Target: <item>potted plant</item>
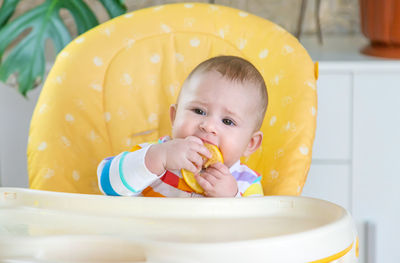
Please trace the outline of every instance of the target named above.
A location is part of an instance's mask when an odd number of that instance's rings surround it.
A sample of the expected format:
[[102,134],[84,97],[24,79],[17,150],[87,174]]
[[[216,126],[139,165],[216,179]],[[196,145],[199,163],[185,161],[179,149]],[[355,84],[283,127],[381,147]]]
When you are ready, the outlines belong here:
[[[11,84],[16,87],[22,95],[26,96],[27,92],[40,84],[44,76],[45,70],[45,41],[51,38],[57,53],[71,41],[72,37],[65,23],[59,14],[61,9],[65,9],[70,12],[76,24],[77,33],[81,34],[100,23],[93,12],[83,0],[47,0],[43,3],[29,10],[13,20],[10,20],[20,0],[3,0],[0,10],[0,81],[5,82],[8,80],[13,80]],[[118,16],[126,12],[126,8],[123,3],[123,0],[99,0],[106,10],[110,17]],[[20,39],[16,45],[16,39]]]
[[361,52],[368,55],[389,58],[400,58],[400,0],[359,0],[360,7],[361,25],[362,32],[370,41],[370,45],[363,48]]

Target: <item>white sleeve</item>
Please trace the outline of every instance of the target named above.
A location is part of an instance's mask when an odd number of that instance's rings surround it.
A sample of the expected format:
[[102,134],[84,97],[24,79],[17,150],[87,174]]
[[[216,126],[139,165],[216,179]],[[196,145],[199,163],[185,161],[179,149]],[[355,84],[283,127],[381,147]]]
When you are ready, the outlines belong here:
[[[163,174],[159,176],[150,172],[147,168],[145,164],[145,156],[147,151],[152,145],[146,145],[145,147],[139,150],[132,152],[124,152],[118,155],[113,159],[111,161],[109,168],[109,180],[111,188],[119,195],[126,196],[136,196],[140,195],[143,190],[150,185],[155,181],[160,178]],[[104,167],[101,162],[100,166]]]

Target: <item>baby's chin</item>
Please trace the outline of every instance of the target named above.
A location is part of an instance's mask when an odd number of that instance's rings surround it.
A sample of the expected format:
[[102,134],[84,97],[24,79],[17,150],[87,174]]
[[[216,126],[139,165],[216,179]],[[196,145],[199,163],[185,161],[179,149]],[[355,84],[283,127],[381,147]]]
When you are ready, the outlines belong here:
[[240,161],[240,159],[236,160],[230,160],[232,161],[228,160],[225,159],[224,161],[224,165],[228,167],[229,168],[231,168],[236,162]]
[[224,161],[223,163],[229,170],[235,163],[240,162],[240,157],[239,159],[235,159],[237,158],[231,160],[228,158],[227,160],[226,158],[223,151],[220,148],[223,158],[224,156]]
[[235,164],[238,162],[240,163],[243,157],[247,157],[243,154],[242,155],[236,154],[230,156],[225,154],[224,153],[221,149],[222,154],[224,157],[224,164],[229,168],[230,168]]

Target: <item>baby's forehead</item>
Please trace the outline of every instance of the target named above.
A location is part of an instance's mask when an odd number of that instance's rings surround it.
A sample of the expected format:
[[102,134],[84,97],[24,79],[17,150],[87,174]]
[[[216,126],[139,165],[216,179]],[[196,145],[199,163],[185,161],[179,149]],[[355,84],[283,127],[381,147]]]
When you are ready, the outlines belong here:
[[[229,87],[234,88],[244,88],[240,91],[244,93],[253,91],[258,89],[257,84],[250,80],[245,79],[241,80],[233,78],[227,75],[222,75],[220,72],[213,70],[209,71],[204,71],[196,72],[189,76],[182,87],[182,90],[188,89],[192,89],[201,88],[201,84],[208,79],[214,79],[223,80],[222,84],[230,83]],[[222,87],[217,85],[214,86],[217,88]],[[223,88],[227,86],[223,85]]]
[[219,97],[219,102],[223,104],[224,100],[231,101],[236,99],[238,103],[251,101],[251,108],[262,102],[254,83],[235,80],[233,80],[218,73],[218,75],[206,73],[195,76],[182,87],[180,97],[184,97],[186,102],[188,100],[195,100],[199,98],[207,101],[208,99],[213,100]]
[[[198,74],[192,75],[183,85],[180,92],[177,100],[177,104],[183,101],[188,102],[188,98],[190,101],[199,97],[204,97],[206,101],[208,99],[203,96],[208,96],[208,98],[216,96],[221,96],[219,91],[224,89],[222,96],[227,99],[231,98],[232,96],[239,100],[243,100],[241,99],[244,98],[252,100],[253,107],[259,104],[261,104],[261,100],[255,84],[248,81],[243,82],[237,80],[233,80],[223,75],[218,72],[206,72]],[[237,94],[241,95],[238,98]],[[237,96],[233,96],[234,94]]]

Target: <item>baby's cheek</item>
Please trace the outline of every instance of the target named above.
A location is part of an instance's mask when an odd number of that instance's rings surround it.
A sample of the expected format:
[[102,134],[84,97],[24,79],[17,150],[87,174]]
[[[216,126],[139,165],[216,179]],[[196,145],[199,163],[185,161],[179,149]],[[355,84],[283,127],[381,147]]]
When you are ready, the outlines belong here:
[[244,148],[242,144],[238,141],[232,140],[234,141],[227,141],[222,148],[221,146],[220,149],[224,158],[224,164],[229,167],[231,166],[241,158],[244,152]]
[[229,167],[235,162],[235,158],[233,154],[232,153],[233,148],[232,150],[230,147],[226,147],[222,148],[222,146],[220,149],[224,159],[224,164]]
[[185,138],[192,134],[188,134],[187,127],[187,126],[181,123],[175,123],[172,130],[172,134],[173,138]]

